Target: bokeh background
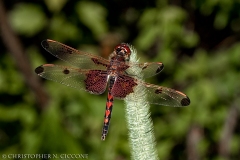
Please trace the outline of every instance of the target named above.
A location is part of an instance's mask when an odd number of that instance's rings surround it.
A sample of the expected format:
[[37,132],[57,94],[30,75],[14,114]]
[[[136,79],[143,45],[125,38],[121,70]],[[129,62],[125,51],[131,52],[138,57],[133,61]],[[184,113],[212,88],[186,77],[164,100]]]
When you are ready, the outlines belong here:
[[43,63],[66,64],[45,51],[40,44],[42,40],[49,38],[63,43],[75,48],[102,56],[107,58],[115,45],[121,42],[126,42],[131,44],[137,49],[140,62],[163,62],[165,67],[161,74],[146,80],[147,82],[176,89],[186,93],[191,99],[190,107],[178,108],[151,105],[151,116],[153,120],[157,152],[161,160],[240,160],[240,120],[239,116],[240,106],[240,10],[240,0],[154,0],[132,1],[108,0],[104,1],[60,0],[1,0],[0,5],[0,25],[1,29],[0,54],[0,154],[22,154],[26,153],[67,154],[73,153],[88,154],[88,159],[101,160],[123,160],[130,159],[131,155],[128,138],[123,101],[115,100],[109,134],[105,142],[100,140],[106,99],[106,93],[102,95],[92,95],[86,92],[73,89],[51,81],[43,80],[34,73],[34,69]]

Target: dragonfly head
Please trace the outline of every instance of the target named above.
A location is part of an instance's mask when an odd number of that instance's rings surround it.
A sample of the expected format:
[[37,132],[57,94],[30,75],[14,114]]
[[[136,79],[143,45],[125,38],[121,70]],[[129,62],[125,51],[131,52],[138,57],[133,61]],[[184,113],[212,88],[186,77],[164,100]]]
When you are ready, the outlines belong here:
[[130,55],[131,55],[131,51],[129,45],[126,43],[122,43],[118,45],[114,48],[114,50],[115,54],[120,58],[124,58],[125,61],[129,61]]

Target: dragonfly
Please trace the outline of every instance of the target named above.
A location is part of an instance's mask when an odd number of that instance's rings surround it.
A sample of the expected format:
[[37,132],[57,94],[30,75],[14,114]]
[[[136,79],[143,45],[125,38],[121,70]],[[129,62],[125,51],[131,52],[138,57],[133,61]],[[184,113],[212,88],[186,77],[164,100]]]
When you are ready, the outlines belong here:
[[[35,69],[36,74],[46,79],[58,82],[67,86],[86,91],[92,94],[98,95],[104,93],[107,87],[107,99],[101,138],[104,141],[108,133],[114,100],[115,98],[123,100],[128,98],[131,94],[135,94],[137,86],[142,87],[146,92],[147,103],[166,106],[181,107],[187,106],[190,104],[190,100],[187,95],[179,91],[165,87],[144,82],[139,78],[147,78],[158,74],[163,70],[164,66],[162,62],[151,62],[139,63],[131,62],[130,57],[133,50],[131,46],[126,43],[122,43],[116,46],[111,54],[110,53],[109,60],[96,55],[81,51],[75,49],[59,42],[48,39],[47,40],[43,40],[41,44],[43,48],[54,56],[66,62],[70,63],[74,67],[51,64],[43,64]],[[132,69],[134,67],[139,69],[137,71]],[[137,99],[132,98],[131,101],[137,101]]]

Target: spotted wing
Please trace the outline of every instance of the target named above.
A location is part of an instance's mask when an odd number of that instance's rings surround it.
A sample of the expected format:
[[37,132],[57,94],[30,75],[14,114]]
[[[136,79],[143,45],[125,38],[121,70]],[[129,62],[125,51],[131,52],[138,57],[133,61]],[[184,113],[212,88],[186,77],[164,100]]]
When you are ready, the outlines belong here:
[[190,99],[183,93],[179,91],[172,89],[147,83],[143,82],[131,77],[123,75],[120,75],[116,80],[113,86],[112,91],[112,95],[117,98],[122,99],[124,99],[132,101],[137,101],[142,98],[146,97],[147,103],[166,106],[180,107],[184,106],[188,106],[190,103]]
[[107,75],[106,71],[98,70],[89,70],[72,68],[64,66],[60,66],[52,64],[45,64],[41,66],[40,66],[35,69],[35,72],[40,76],[46,79],[58,82],[59,83],[78,89],[84,90],[89,92],[93,94],[101,94],[106,90],[107,80]]
[[188,97],[188,96],[181,92],[170,88],[160,86],[147,83],[140,81],[138,81],[138,87],[143,89],[143,92],[145,89],[146,96],[149,103],[154,104],[167,106],[180,107],[187,106],[190,104],[190,100]]
[[109,62],[108,60],[98,56],[94,55],[81,51],[79,51],[75,49],[56,41],[51,40],[47,39],[48,40],[43,40],[41,44],[44,49],[56,57],[73,65],[80,68],[85,69],[98,69],[102,70],[106,69],[109,64]]
[[151,77],[158,74],[162,71],[164,67],[163,63],[159,62],[153,62],[139,63],[135,63],[129,62],[127,64],[129,67],[130,68],[126,69],[125,74],[130,76],[134,76],[138,78],[146,78]]

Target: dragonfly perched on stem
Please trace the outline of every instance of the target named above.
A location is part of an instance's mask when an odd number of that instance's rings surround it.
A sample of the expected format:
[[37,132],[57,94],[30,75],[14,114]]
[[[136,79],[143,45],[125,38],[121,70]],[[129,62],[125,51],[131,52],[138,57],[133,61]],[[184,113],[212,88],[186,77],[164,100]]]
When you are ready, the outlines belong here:
[[[42,47],[47,51],[56,57],[71,64],[77,68],[50,64],[45,64],[36,68],[35,71],[39,76],[77,89],[84,90],[92,94],[102,94],[108,86],[108,92],[103,126],[101,139],[105,140],[108,132],[112,111],[114,98],[121,99],[127,99],[135,90],[136,86],[142,86],[146,91],[147,103],[168,106],[181,107],[190,105],[190,99],[182,92],[172,89],[156,85],[150,84],[140,80],[139,78],[147,78],[155,75],[161,72],[164,66],[161,62],[156,62],[134,63],[130,61],[130,57],[132,50],[131,46],[125,43],[121,43],[115,47],[108,60],[92,54],[77,50],[59,42],[47,39],[47,40],[42,41]],[[130,68],[138,68],[137,72]],[[137,99],[132,98],[131,101],[137,101]]]

